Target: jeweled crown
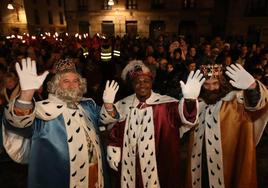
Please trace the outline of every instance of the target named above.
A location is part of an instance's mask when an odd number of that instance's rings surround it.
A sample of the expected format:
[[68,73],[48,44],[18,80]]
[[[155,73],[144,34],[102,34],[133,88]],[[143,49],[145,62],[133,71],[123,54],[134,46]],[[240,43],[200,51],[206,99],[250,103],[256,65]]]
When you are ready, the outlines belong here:
[[206,79],[217,78],[221,75],[223,70],[222,69],[222,65],[220,64],[205,64],[207,65],[202,65],[201,64],[200,69]]
[[75,64],[73,60],[74,59],[67,58],[65,59],[61,59],[57,62],[55,64],[55,68],[56,72],[65,72],[72,71],[76,72],[76,69]]

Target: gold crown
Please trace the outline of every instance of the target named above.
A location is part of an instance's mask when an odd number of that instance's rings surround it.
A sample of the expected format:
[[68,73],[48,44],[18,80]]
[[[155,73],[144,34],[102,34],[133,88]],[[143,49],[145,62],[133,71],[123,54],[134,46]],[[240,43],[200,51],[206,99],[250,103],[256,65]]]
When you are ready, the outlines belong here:
[[75,64],[73,60],[74,59],[67,58],[65,59],[61,59],[57,62],[55,64],[55,68],[56,72],[65,72],[72,71],[76,72],[76,69]]
[[201,64],[200,69],[206,79],[217,78],[222,74],[222,65],[220,64],[208,64],[206,65],[202,65]]

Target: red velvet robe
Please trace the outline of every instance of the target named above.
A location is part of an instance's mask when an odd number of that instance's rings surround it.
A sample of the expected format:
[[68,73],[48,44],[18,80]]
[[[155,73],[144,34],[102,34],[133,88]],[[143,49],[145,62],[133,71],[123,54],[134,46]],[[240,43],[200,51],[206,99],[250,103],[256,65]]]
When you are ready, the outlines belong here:
[[[180,134],[179,129],[182,124],[180,118],[178,108],[178,102],[171,102],[169,103],[164,103],[160,104],[152,105],[153,112],[154,130],[155,149],[156,155],[156,161],[159,181],[162,188],[178,188],[181,186],[181,182],[180,149]],[[124,134],[125,124],[125,120],[114,125],[110,133],[109,138],[109,145],[116,146],[121,148],[121,163],[122,161],[122,153]],[[144,182],[142,182],[140,165],[139,160],[138,154],[136,158],[137,163],[136,168],[136,188],[146,187]],[[121,164],[120,162],[118,177],[120,183],[120,174]],[[120,184],[116,187],[120,187]]]

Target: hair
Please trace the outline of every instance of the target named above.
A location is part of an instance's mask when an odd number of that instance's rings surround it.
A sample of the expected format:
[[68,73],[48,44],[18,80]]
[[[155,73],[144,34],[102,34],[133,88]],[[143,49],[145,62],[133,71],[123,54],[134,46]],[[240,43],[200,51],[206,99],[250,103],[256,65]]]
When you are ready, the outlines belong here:
[[180,48],[176,48],[173,52],[173,56],[177,53],[181,54],[180,55],[181,57],[182,53],[182,50]]
[[[65,96],[62,96],[66,94],[62,93],[58,93],[62,91],[61,90],[59,86],[60,80],[64,74],[69,73],[65,71],[66,72],[62,72],[55,74],[53,78],[47,84],[48,88],[48,92],[57,96],[60,94],[63,98]],[[87,91],[87,84],[86,79],[82,78],[80,74],[74,71],[70,71],[68,72],[72,72],[78,75],[79,83],[80,81],[79,92],[80,90],[82,95],[86,93]],[[73,95],[72,97],[74,97]],[[66,95],[67,97],[67,94]]]

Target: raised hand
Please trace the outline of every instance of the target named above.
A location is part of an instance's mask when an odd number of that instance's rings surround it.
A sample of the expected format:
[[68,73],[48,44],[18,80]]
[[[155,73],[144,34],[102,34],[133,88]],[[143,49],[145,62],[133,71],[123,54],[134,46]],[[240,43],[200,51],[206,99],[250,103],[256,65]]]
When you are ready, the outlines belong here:
[[110,81],[112,82],[110,83],[109,79],[106,83],[105,89],[103,93],[103,102],[106,103],[110,103],[110,104],[114,103],[115,97],[117,92],[119,88],[119,87],[118,83],[113,80],[114,81]]
[[191,71],[187,79],[186,85],[183,81],[180,81],[180,83],[182,90],[183,97],[186,99],[197,99],[197,98],[199,95],[201,88],[202,84],[204,83],[205,79],[200,71],[201,70],[197,70],[194,74],[194,71]]
[[35,61],[28,58],[26,59],[22,59],[21,63],[22,65],[22,67],[21,68],[18,62],[17,62],[15,66],[17,71],[20,83],[20,86],[22,91],[30,90],[34,90],[39,89],[49,72],[47,71],[45,71],[42,75],[38,76],[37,74],[36,67],[36,63]]
[[240,89],[244,89],[242,90],[248,89],[251,85],[255,83],[255,81],[254,77],[250,74],[239,64],[233,64],[229,66],[226,67],[227,71],[225,72],[227,76],[231,78],[230,82],[232,86],[237,88]]

